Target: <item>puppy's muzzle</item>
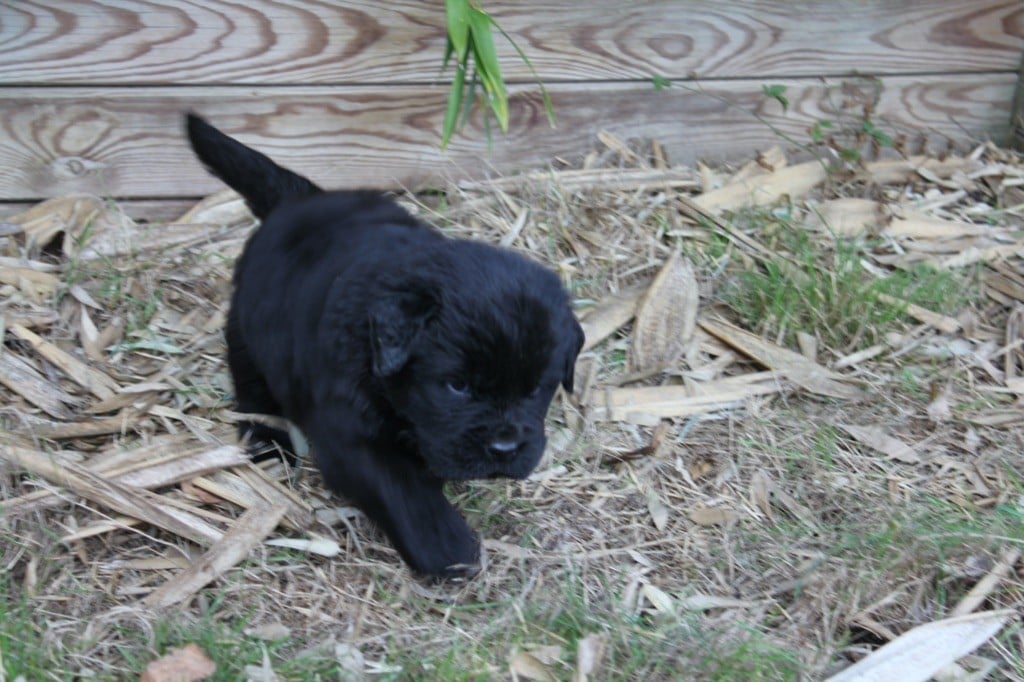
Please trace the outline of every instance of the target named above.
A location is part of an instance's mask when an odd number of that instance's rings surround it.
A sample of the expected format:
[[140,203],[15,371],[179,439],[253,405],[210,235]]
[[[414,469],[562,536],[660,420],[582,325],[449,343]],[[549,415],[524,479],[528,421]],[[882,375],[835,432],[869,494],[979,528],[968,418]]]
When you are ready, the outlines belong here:
[[510,461],[516,457],[526,444],[526,440],[523,436],[522,429],[515,426],[507,425],[500,428],[488,446],[488,452],[494,460],[500,463],[505,463]]

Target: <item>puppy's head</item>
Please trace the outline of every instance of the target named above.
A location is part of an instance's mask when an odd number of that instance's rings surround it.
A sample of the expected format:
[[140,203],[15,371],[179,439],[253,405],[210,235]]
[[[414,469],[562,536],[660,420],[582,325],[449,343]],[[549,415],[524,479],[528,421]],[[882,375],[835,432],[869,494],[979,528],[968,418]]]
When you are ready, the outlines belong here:
[[570,310],[568,297],[554,273],[515,254],[468,242],[450,242],[448,252],[422,269],[387,286],[370,305],[372,371],[385,388],[385,396],[395,411],[410,425],[410,435],[420,456],[435,475],[448,480],[494,477],[526,478],[539,461],[545,445],[544,418],[558,385],[572,391],[575,360],[583,344],[583,331]]

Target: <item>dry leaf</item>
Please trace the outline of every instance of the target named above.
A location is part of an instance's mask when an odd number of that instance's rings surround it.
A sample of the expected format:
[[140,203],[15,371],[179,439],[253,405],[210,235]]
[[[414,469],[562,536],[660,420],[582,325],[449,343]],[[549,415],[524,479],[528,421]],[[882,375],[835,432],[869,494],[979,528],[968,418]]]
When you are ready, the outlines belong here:
[[298,550],[321,556],[330,557],[337,556],[341,550],[340,545],[334,540],[320,536],[316,536],[308,539],[298,538],[277,538],[266,540],[264,544]]
[[269,653],[264,646],[261,665],[246,665],[244,669],[245,678],[245,682],[280,682],[281,678],[273,671],[269,657]]
[[148,664],[140,678],[140,682],[189,682],[203,680],[213,675],[216,671],[216,665],[196,644],[192,643],[178,649],[172,649],[162,657]]
[[244,223],[253,221],[252,214],[241,197],[234,190],[226,189],[206,197],[198,202],[184,214],[173,222],[177,224],[207,224],[224,226]]
[[675,609],[675,605],[672,597],[662,590],[650,584],[644,584],[641,589],[641,593],[654,608],[661,613],[670,614],[674,613]]
[[841,198],[823,202],[812,207],[812,217],[808,222],[808,226],[814,228],[823,228],[833,235],[840,237],[852,237],[874,232],[878,229],[880,215],[879,204],[875,201],[858,198]]
[[648,491],[646,496],[647,500],[648,509],[654,524],[658,531],[664,531],[667,525],[669,513],[669,509],[660,499],[654,491]]
[[774,488],[774,484],[769,473],[762,468],[755,472],[751,478],[750,488],[751,498],[755,505],[767,516],[770,521],[774,521],[770,500]]
[[714,609],[733,608],[744,608],[752,606],[755,602],[711,595],[698,594],[694,594],[680,600],[679,604],[684,610],[697,611],[702,611]]
[[365,659],[360,649],[352,643],[342,642],[334,644],[334,658],[338,665],[338,675],[340,682],[360,682],[365,678],[366,670]]
[[695,523],[702,526],[722,525],[735,521],[738,517],[737,513],[730,509],[723,507],[699,507],[692,510],[688,513],[689,518]]
[[589,675],[595,674],[603,656],[606,645],[607,636],[603,634],[590,634],[579,641],[577,647],[576,668],[573,675],[573,682],[586,682]]
[[920,456],[909,446],[900,440],[887,434],[881,427],[869,427],[854,425],[839,424],[838,426],[860,442],[894,459],[905,463],[914,464],[920,462]]
[[950,387],[946,386],[934,391],[934,395],[927,407],[927,413],[930,420],[934,422],[944,422],[949,421],[952,417],[950,394]]
[[780,374],[794,383],[811,392],[843,399],[856,399],[864,396],[860,390],[843,382],[842,376],[823,367],[799,354],[765,340],[745,330],[722,320],[707,320],[701,319],[700,324],[705,331]]
[[510,672],[516,677],[543,682],[554,682],[558,679],[552,672],[550,666],[546,664],[532,652],[519,651],[514,654],[509,662]]
[[662,268],[638,303],[632,338],[630,361],[634,371],[642,373],[659,371],[669,366],[677,360],[693,337],[699,301],[697,283],[692,264],[676,251]]
[[658,424],[661,418],[686,416],[733,408],[756,396],[772,394],[784,390],[786,386],[770,373],[755,373],[705,382],[692,382],[687,385],[672,385],[643,387],[613,388],[595,392],[591,405],[593,418],[599,420]]
[[902,682],[925,682],[941,669],[973,651],[994,636],[1016,612],[1011,609],[955,617],[918,626],[907,632],[831,678],[827,682],[870,682],[886,680],[898,680]]
[[783,168],[771,173],[743,180],[703,194],[695,198],[694,202],[703,209],[716,213],[748,206],[763,206],[772,204],[784,196],[802,196],[827,178],[827,169],[823,163],[812,161]]
[[69,234],[74,238],[79,238],[89,224],[94,221],[104,209],[104,201],[95,195],[77,194],[49,199],[39,203],[5,221],[20,226],[23,230],[29,243],[40,249],[48,245],[60,234]]
[[278,621],[263,624],[250,628],[245,629],[244,633],[248,636],[267,641],[271,641],[283,639],[290,636],[290,629]]
[[150,607],[166,607],[186,599],[248,556],[249,552],[274,530],[289,507],[286,503],[271,504],[261,501],[245,512],[209,550],[188,569],[176,575],[147,596],[143,603]]
[[639,299],[643,293],[643,288],[630,288],[601,301],[582,318],[581,323],[585,336],[585,341],[582,351],[589,350],[614,333],[634,317]]

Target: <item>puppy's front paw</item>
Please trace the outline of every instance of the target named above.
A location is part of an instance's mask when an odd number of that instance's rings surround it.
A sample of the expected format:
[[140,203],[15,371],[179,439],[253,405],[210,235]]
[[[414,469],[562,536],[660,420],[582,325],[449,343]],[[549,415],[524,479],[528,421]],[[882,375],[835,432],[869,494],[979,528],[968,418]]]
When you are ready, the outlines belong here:
[[479,572],[481,547],[477,538],[463,518],[450,504],[446,503],[447,508],[443,514],[435,514],[433,518],[424,518],[421,523],[421,532],[409,535],[404,547],[399,546],[407,561],[415,572],[425,577],[448,580],[467,579]]

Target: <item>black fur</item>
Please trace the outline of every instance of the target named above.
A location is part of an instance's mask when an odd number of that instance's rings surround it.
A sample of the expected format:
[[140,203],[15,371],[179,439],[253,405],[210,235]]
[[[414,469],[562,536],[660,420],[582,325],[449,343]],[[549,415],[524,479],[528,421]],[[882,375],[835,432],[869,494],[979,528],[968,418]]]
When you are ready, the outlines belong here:
[[[584,335],[570,308],[568,297],[555,274],[520,254],[474,241],[450,239],[417,220],[384,194],[372,191],[326,191],[227,136],[192,114],[186,123],[193,150],[215,175],[239,192],[262,222],[237,264],[226,335],[239,412],[281,415],[297,425],[311,443],[326,484],[353,501],[386,532],[405,560],[418,572],[442,577],[472,571],[480,554],[476,537],[442,492],[443,481],[501,476],[524,479],[535,467],[545,446],[544,417],[559,383],[571,392],[575,362]],[[286,433],[263,425],[244,423],[241,435],[290,447]]]

